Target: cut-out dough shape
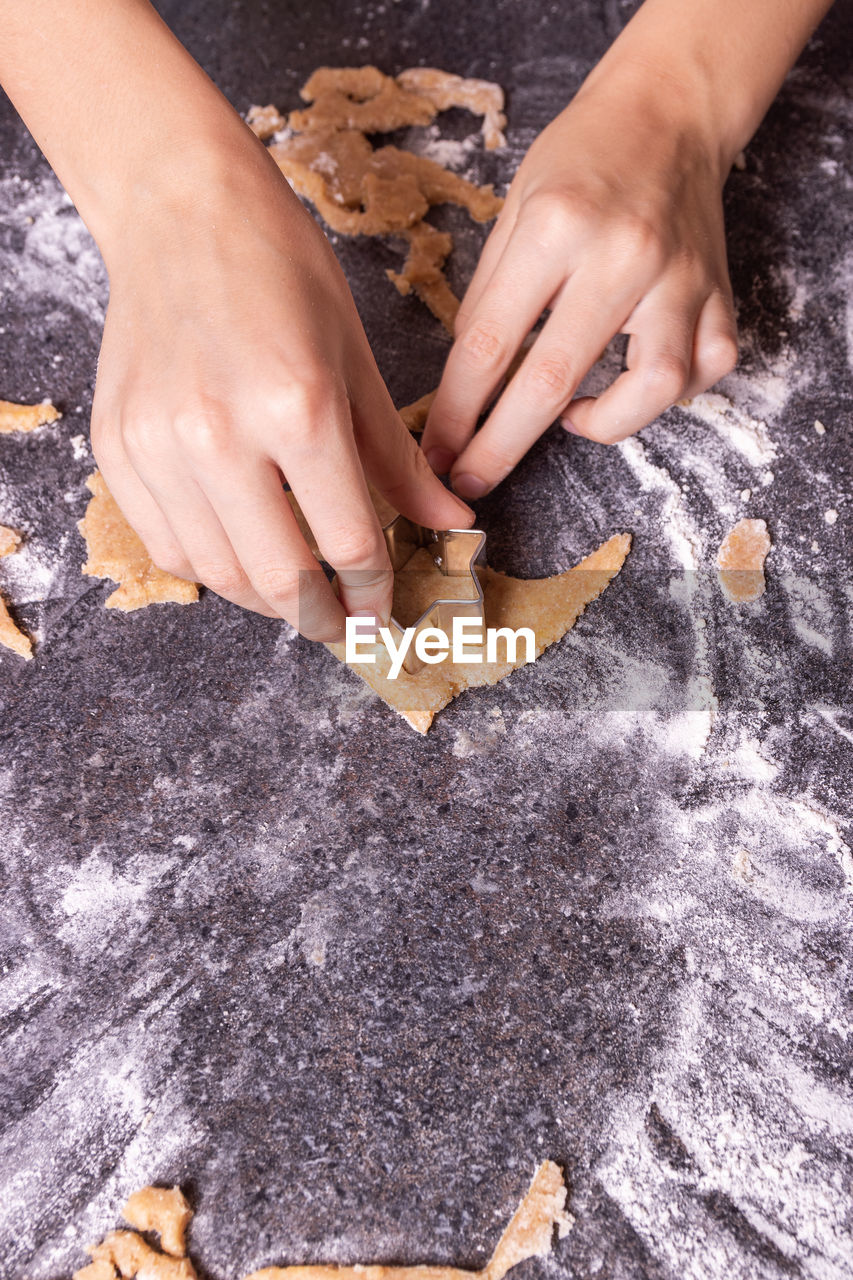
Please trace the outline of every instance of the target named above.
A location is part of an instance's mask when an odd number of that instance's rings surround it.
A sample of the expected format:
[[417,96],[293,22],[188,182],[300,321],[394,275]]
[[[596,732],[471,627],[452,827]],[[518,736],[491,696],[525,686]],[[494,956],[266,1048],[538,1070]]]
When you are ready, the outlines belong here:
[[[551,1252],[555,1228],[559,1238],[564,1238],[574,1222],[565,1210],[566,1192],[561,1169],[551,1161],[545,1161],[536,1170],[530,1187],[503,1233],[488,1263],[481,1270],[473,1271],[446,1266],[414,1265],[338,1265],[306,1264],[267,1267],[252,1273],[245,1280],[502,1280],[509,1270],[528,1258],[548,1256]],[[115,1231],[89,1250],[93,1262],[74,1273],[74,1280],[181,1280],[196,1280],[196,1273],[188,1257],[176,1258],[152,1248],[134,1231]],[[157,1188],[147,1188],[132,1197],[125,1209],[125,1217],[134,1200],[145,1196]]]
[[[574,568],[549,578],[525,580],[511,577],[487,567],[478,568],[484,594],[486,628],[531,628],[535,635],[535,657],[539,657],[545,649],[566,634],[589,603],[596,599],[620,570],[631,546],[630,534],[614,535]],[[389,677],[390,658],[383,644],[374,647],[375,664],[363,662],[346,664],[419,733],[427,733],[435,714],[466,689],[495,684],[525,662],[526,646],[519,642],[514,661],[504,651],[504,660],[457,665],[449,659],[411,674],[402,669],[394,680]],[[427,550],[421,550],[409,561],[413,581],[422,583],[433,565]],[[344,643],[326,645],[338,660],[344,662]],[[406,617],[407,603],[395,599],[395,608]],[[440,572],[433,567],[432,571],[438,580]]]
[[[10,615],[4,599],[0,596],[0,644],[27,660],[32,657],[32,642],[28,636],[20,630]],[[20,536],[11,528],[0,525],[0,557],[12,554],[20,544]]]
[[30,432],[41,426],[57,421],[63,416],[48,400],[37,404],[21,404],[0,400],[0,433]]
[[764,563],[772,546],[765,520],[744,518],[737,522],[724,538],[717,555],[718,580],[725,596],[734,603],[749,603],[758,599],[765,591]]
[[142,542],[127,522],[109,491],[100,472],[96,471],[85,481],[92,495],[83,519],[78,522],[78,528],[87,543],[87,559],[82,568],[83,573],[90,576],[111,579],[120,585],[107,599],[105,607],[131,611],[156,603],[171,602],[185,604],[199,600],[197,584],[176,577],[155,566]]

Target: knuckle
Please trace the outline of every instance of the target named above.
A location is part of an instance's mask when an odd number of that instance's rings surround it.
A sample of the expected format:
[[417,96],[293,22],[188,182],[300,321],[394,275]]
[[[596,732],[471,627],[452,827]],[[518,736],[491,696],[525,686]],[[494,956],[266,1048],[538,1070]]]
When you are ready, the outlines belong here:
[[324,548],[328,561],[333,567],[341,569],[358,568],[378,559],[384,559],[387,554],[384,540],[378,527],[376,529],[364,528],[352,528],[344,532],[339,530],[328,542],[328,546]]
[[528,231],[544,249],[551,249],[573,238],[587,222],[592,212],[586,201],[578,193],[566,191],[544,191],[531,196],[527,201],[520,219]]
[[246,576],[240,566],[235,562],[216,562],[200,565],[198,570],[200,579],[210,590],[225,597],[238,596],[245,593],[248,584]]
[[647,387],[658,401],[672,403],[682,395],[687,385],[689,377],[689,369],[685,360],[677,356],[661,354],[648,364],[644,372],[644,380]]
[[256,590],[263,598],[276,604],[292,604],[298,599],[302,579],[299,570],[278,563],[260,565],[252,572],[252,581]]
[[574,369],[566,356],[559,353],[547,354],[532,360],[525,376],[525,380],[533,393],[539,398],[551,403],[567,401],[575,389],[576,379]]
[[173,419],[173,429],[175,436],[182,446],[191,456],[204,458],[219,456],[227,451],[231,438],[231,425],[229,416],[222,405],[209,403],[183,409],[177,412]]
[[[151,422],[145,422],[133,416],[122,423],[121,436],[125,451],[132,459],[145,460],[155,456],[160,452],[161,442],[160,438],[161,434]],[[99,447],[103,447],[103,439]]]
[[659,228],[649,219],[640,214],[632,214],[620,222],[616,234],[616,248],[618,256],[623,260],[644,262],[655,273],[663,268],[666,256],[665,249]]
[[491,369],[500,364],[507,348],[505,331],[502,325],[494,320],[483,317],[471,323],[458,340],[460,350],[473,365],[487,369]]
[[269,391],[263,398],[264,413],[272,419],[282,424],[288,435],[298,434],[315,435],[317,428],[329,417],[329,407],[345,400],[343,392],[337,394],[332,377],[322,377],[316,374],[307,374],[296,380],[285,382]]

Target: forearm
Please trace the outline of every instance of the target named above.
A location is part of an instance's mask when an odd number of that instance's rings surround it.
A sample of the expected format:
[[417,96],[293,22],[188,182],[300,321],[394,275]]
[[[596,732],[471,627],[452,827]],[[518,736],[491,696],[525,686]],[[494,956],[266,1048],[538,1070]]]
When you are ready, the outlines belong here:
[[[108,262],[113,246],[124,241],[148,214],[175,215],[191,203],[199,174],[218,166],[227,171],[229,150],[251,159],[254,153],[252,136],[222,95],[145,0],[4,0],[0,0],[0,81],[92,231]],[[262,149],[258,147],[258,164],[266,161]]]
[[831,5],[831,0],[646,0],[585,83],[592,88],[613,73],[637,77],[637,84],[658,89],[662,114],[700,118],[710,146],[717,149],[723,173],[727,172],[733,159],[751,138],[808,38]]

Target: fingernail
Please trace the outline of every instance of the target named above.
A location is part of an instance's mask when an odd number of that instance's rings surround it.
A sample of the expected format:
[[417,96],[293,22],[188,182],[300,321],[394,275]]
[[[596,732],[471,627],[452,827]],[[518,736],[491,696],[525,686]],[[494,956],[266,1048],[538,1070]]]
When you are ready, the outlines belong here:
[[434,472],[438,475],[446,474],[450,469],[457,455],[445,448],[439,447],[433,447],[426,451],[427,461]]
[[561,424],[566,431],[580,436],[581,432],[579,430],[566,416],[561,419]]
[[454,489],[461,497],[468,499],[475,500],[488,492],[490,486],[480,478],[470,473],[462,473],[452,478],[451,482]]

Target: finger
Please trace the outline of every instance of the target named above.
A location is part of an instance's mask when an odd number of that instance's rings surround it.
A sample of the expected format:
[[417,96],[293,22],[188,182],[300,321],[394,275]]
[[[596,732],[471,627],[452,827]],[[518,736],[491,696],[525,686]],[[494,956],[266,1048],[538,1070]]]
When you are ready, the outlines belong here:
[[521,344],[565,281],[569,268],[555,261],[553,255],[543,253],[536,238],[516,236],[510,240],[488,283],[484,287],[470,321],[460,330],[450,353],[423,433],[422,447],[435,471],[446,471],[473,435],[478,419],[503,378]]
[[692,370],[685,394],[689,397],[696,395],[710,387],[736,367],[738,356],[737,329],[731,297],[716,289],[706,301],[700,313],[694,337]]
[[93,452],[108,489],[118,505],[125,519],[143,543],[154,564],[163,571],[189,581],[194,580],[193,569],[168,520],[153,497],[133,468],[116,438],[114,446],[107,443],[102,432],[93,427]]
[[345,614],[326,577],[306,543],[284,491],[278,467],[270,460],[261,460],[255,466],[237,463],[226,472],[222,467],[208,469],[203,476],[205,493],[227,536],[236,563],[252,588],[274,614],[287,620],[308,639],[327,641],[340,639],[344,631]]
[[386,625],[390,618],[393,580],[386,542],[375,511],[371,503],[354,436],[350,407],[345,397],[335,397],[316,407],[306,428],[298,436],[294,433],[274,459],[285,475],[304,516],[315,537],[322,557],[337,573],[341,602],[347,613],[371,613]]
[[627,357],[628,368],[597,398],[585,398],[571,402],[562,420],[564,426],[572,432],[603,443],[614,443],[630,436],[649,424],[687,392],[693,361],[694,335],[702,303],[701,296],[661,287],[644,298],[628,322],[632,330]]
[[212,591],[235,604],[270,617],[282,617],[273,602],[266,600],[249,579],[218,515],[198,480],[185,478],[176,471],[141,474],[161,509],[168,512],[174,533],[191,565],[194,580],[202,583]]
[[464,326],[468,324],[476,308],[480,298],[505,250],[515,226],[516,218],[509,206],[505,204],[483,246],[475,270],[463,296],[455,322],[454,331],[457,335]]
[[358,365],[359,372],[352,386],[355,440],[364,470],[372,483],[394,510],[427,527],[441,529],[469,527],[474,521],[474,511],[442,484],[429,466],[423,453],[409,431],[403,427],[371,354]]
[[520,368],[508,384],[485,424],[460,454],[450,475],[454,489],[466,498],[477,498],[490,490],[508,474],[532,444],[564,410],[581,381],[613,334],[619,331],[634,305],[617,294],[608,284],[579,270],[575,273]]

